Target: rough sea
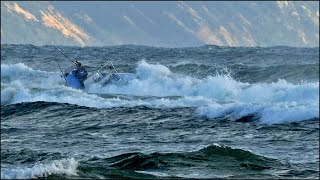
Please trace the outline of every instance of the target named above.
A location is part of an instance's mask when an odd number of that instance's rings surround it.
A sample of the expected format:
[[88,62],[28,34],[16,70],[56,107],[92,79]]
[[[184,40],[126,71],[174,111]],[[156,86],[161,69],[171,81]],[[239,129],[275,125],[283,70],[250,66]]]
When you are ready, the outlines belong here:
[[112,61],[118,72],[127,72],[136,74],[137,78],[132,79],[125,84],[116,85],[112,84],[104,87],[93,85],[82,91],[66,86],[64,79],[60,77],[60,71],[56,59],[63,69],[71,65],[70,61],[52,46],[15,45],[1,44],[1,179],[74,178],[116,179],[123,178],[141,179],[208,178],[241,178],[285,179],[300,178],[319,179],[319,48],[300,48],[279,46],[273,47],[229,47],[209,46],[178,48],[166,48],[129,45],[101,47],[70,47],[58,46],[69,58],[78,60],[87,67],[88,73],[92,73],[107,61]]

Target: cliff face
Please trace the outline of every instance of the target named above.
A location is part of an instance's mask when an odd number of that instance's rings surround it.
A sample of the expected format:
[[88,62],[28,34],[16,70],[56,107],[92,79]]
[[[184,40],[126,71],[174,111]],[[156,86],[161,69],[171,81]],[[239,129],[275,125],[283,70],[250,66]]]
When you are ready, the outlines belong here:
[[1,43],[12,43],[42,45],[50,44],[59,45],[90,46],[102,46],[126,44],[173,47],[197,46],[205,44],[211,44],[225,46],[272,46],[281,45],[303,47],[310,47],[319,46],[319,2],[315,1],[299,2],[294,1],[254,2],[192,2],[188,1],[170,2],[54,2],[11,2],[1,2]]

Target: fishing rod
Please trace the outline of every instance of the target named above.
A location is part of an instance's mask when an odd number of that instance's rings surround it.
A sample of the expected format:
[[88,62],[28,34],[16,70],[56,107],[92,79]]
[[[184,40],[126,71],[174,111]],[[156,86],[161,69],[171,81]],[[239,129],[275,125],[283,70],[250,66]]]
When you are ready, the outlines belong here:
[[67,83],[68,83],[67,80],[64,75],[60,65],[56,58],[54,58],[58,65],[62,75],[64,78],[66,82]]
[[[58,48],[55,46],[54,46],[57,50],[67,58],[72,62],[75,64],[76,64],[74,61],[65,54]],[[54,17],[59,23],[59,21],[51,12],[52,17]],[[51,45],[54,45],[52,43],[51,41]]]
[[67,58],[73,63],[76,64],[76,62],[74,61],[65,54],[58,48],[55,46],[54,46],[57,50]]

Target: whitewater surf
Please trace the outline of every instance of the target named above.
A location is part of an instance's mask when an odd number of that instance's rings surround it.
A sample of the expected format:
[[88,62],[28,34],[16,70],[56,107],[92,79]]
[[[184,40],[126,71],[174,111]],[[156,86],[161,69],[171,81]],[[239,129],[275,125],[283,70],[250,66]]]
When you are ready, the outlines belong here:
[[53,46],[3,45],[1,49],[2,58],[1,65],[1,178],[121,178],[157,178],[161,177],[172,178],[180,177],[191,178],[248,178],[253,176],[259,178],[319,178],[319,48],[272,47],[268,48],[236,48],[212,46],[203,46],[195,48],[161,48],[137,46],[93,47],[78,48],[74,47],[64,47],[65,53],[73,58],[86,57],[81,59],[90,73],[105,63],[103,55],[113,54],[110,58],[119,72],[128,72],[130,76],[126,83],[102,85],[93,83],[80,90],[67,86],[53,59],[57,57],[62,67],[67,67],[68,62],[63,57],[53,56],[56,52]]

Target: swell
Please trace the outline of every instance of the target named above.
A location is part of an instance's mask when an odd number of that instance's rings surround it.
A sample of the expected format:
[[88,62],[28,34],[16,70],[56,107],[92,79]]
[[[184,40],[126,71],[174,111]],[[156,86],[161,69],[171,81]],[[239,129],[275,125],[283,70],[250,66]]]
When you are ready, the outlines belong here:
[[[248,67],[245,72],[251,68],[262,66],[269,67],[300,65],[312,65],[317,66],[319,57],[319,48],[305,48],[283,47],[283,46],[264,48],[260,47],[230,47],[206,46],[183,48],[160,48],[144,46],[122,45],[124,46],[100,47],[86,47],[82,48],[78,47],[60,47],[69,57],[80,60],[90,67],[99,67],[107,60],[113,61],[115,65],[119,65],[119,70],[126,72],[132,72],[136,63],[144,59],[152,63],[158,63],[174,67],[184,63],[203,65],[211,67],[216,65],[231,68],[236,64],[242,64]],[[21,60],[28,65],[32,65],[33,68],[49,71],[48,67],[57,69],[54,58],[62,63],[62,65],[67,65],[68,61],[52,46],[15,45],[8,45],[6,44],[1,46],[1,56],[2,62],[9,64],[21,62]],[[181,69],[192,68],[196,70],[191,73],[198,73],[195,67],[187,65],[187,67]],[[206,68],[199,67],[202,71]],[[297,67],[291,70],[299,70]],[[308,77],[297,77],[303,79]],[[207,74],[207,76],[213,74]]]
[[[290,163],[259,155],[252,152],[240,149],[232,148],[228,146],[223,146],[217,144],[211,145],[197,151],[176,153],[161,153],[157,152],[149,154],[138,152],[126,153],[107,158],[95,157],[79,161],[78,172],[78,176],[83,177],[122,178],[137,179],[152,178],[167,178],[171,179],[182,178],[220,178],[247,177],[266,178],[285,178],[296,177],[297,175],[302,178],[317,176],[317,171],[308,169],[300,170],[292,166]],[[192,169],[192,174],[188,170]]]
[[319,82],[319,62],[314,64],[289,64],[273,66],[267,66],[265,67],[255,66],[235,65],[230,67],[231,71],[231,75],[240,81],[245,82],[253,83],[262,82],[274,82],[280,79],[283,79],[289,82],[298,83],[302,81],[311,82]]
[[14,150],[2,149],[1,152],[1,163],[10,164],[13,162],[15,163],[24,164],[32,164],[42,162],[59,159],[68,157],[64,156],[57,152],[41,152],[33,150],[26,148],[23,149],[18,150]]
[[[122,173],[117,176],[128,178],[145,178],[145,175],[150,175],[157,177],[165,176],[167,178],[180,178],[178,177],[195,178],[187,171],[191,168],[194,174],[199,174],[198,178],[208,178],[226,177],[241,174],[254,174],[258,176],[266,175],[272,178],[272,172],[279,171],[286,169],[290,169],[288,164],[284,164],[275,159],[265,157],[240,149],[234,149],[227,146],[212,145],[197,151],[176,153],[161,153],[157,152],[149,154],[138,152],[127,153],[108,158],[91,158],[81,162],[78,168],[80,176],[93,174],[100,175],[105,178],[108,177],[115,172]],[[210,177],[205,177],[206,172],[211,172]]]
[[283,79],[289,82],[298,83],[302,81],[317,82],[319,79],[319,63],[309,64],[293,64],[267,65],[260,66],[258,65],[250,65],[239,63],[232,65],[221,66],[187,62],[185,63],[178,63],[178,65],[170,65],[168,66],[174,73],[186,75],[191,75],[200,78],[205,78],[208,76],[225,75],[229,75],[239,81],[244,82],[254,83],[263,82],[274,82],[280,79]]
[[[273,177],[271,172],[284,170],[289,168],[288,164],[284,164],[275,159],[264,157],[244,150],[231,148],[227,146],[212,145],[203,149],[192,152],[170,153],[155,153],[147,154],[136,152],[138,153],[128,153],[104,159],[96,158],[89,159],[85,162],[81,163],[79,167],[80,172],[84,171],[88,172],[92,171],[96,174],[100,174],[104,171],[108,172],[116,170],[121,172],[137,172],[145,174],[150,174],[150,172],[157,172],[152,174],[159,177],[159,174],[165,175],[165,177],[181,177],[194,178],[187,169],[192,169],[194,174],[199,174],[198,178],[209,178],[225,177],[242,174],[254,174],[258,176],[268,174],[269,177]],[[206,174],[207,172],[211,172],[210,177],[207,177],[200,174]],[[205,171],[202,167],[205,167]]]
[[129,153],[105,159],[103,161],[108,163],[111,167],[115,167],[120,169],[141,170],[159,169],[163,169],[171,167],[194,167],[192,166],[200,167],[201,165],[210,163],[211,164],[206,166],[208,167],[216,169],[223,169],[227,167],[221,167],[220,161],[224,160],[226,164],[230,163],[234,168],[243,167],[250,169],[258,170],[269,169],[272,167],[282,166],[281,163],[274,159],[268,158],[251,153],[251,152],[239,149],[234,149],[227,146],[212,145],[198,151],[193,152],[177,153],[153,153],[149,154],[137,153]]
[[[126,153],[107,158],[98,157],[84,158],[76,160],[72,158],[66,158],[57,153],[43,153],[35,152],[30,150],[12,151],[1,152],[5,162],[9,162],[13,159],[23,164],[29,164],[27,168],[23,168],[17,171],[17,169],[3,168],[1,170],[2,177],[7,177],[11,178],[25,176],[24,178],[46,177],[49,174],[48,178],[61,177],[61,174],[67,174],[67,177],[94,178],[149,178],[161,177],[160,174],[164,175],[168,178],[179,177],[193,177],[189,174],[188,169],[193,169],[194,173],[202,174],[211,171],[211,178],[218,177],[224,177],[249,174],[259,176],[267,176],[272,177],[273,172],[280,172],[284,170],[292,170],[289,164],[285,164],[276,159],[266,157],[241,149],[235,149],[227,146],[211,145],[207,147],[194,152],[166,153],[155,152],[150,154],[146,154],[139,152]],[[58,166],[59,170],[53,168],[58,162],[63,160],[65,165]],[[36,163],[38,165],[31,166],[29,165]],[[200,175],[199,178],[205,178]],[[22,173],[27,171],[30,173]]]
[[38,101],[34,102],[25,102],[7,105],[1,105],[1,117],[5,120],[8,118],[13,118],[10,116],[22,116],[26,115],[39,113],[39,112],[47,114],[54,113],[61,111],[67,112],[69,113],[72,111],[81,111],[91,109],[95,110],[94,109],[96,108],[90,108],[88,107],[75,105],[66,103],[48,102],[41,101]]

